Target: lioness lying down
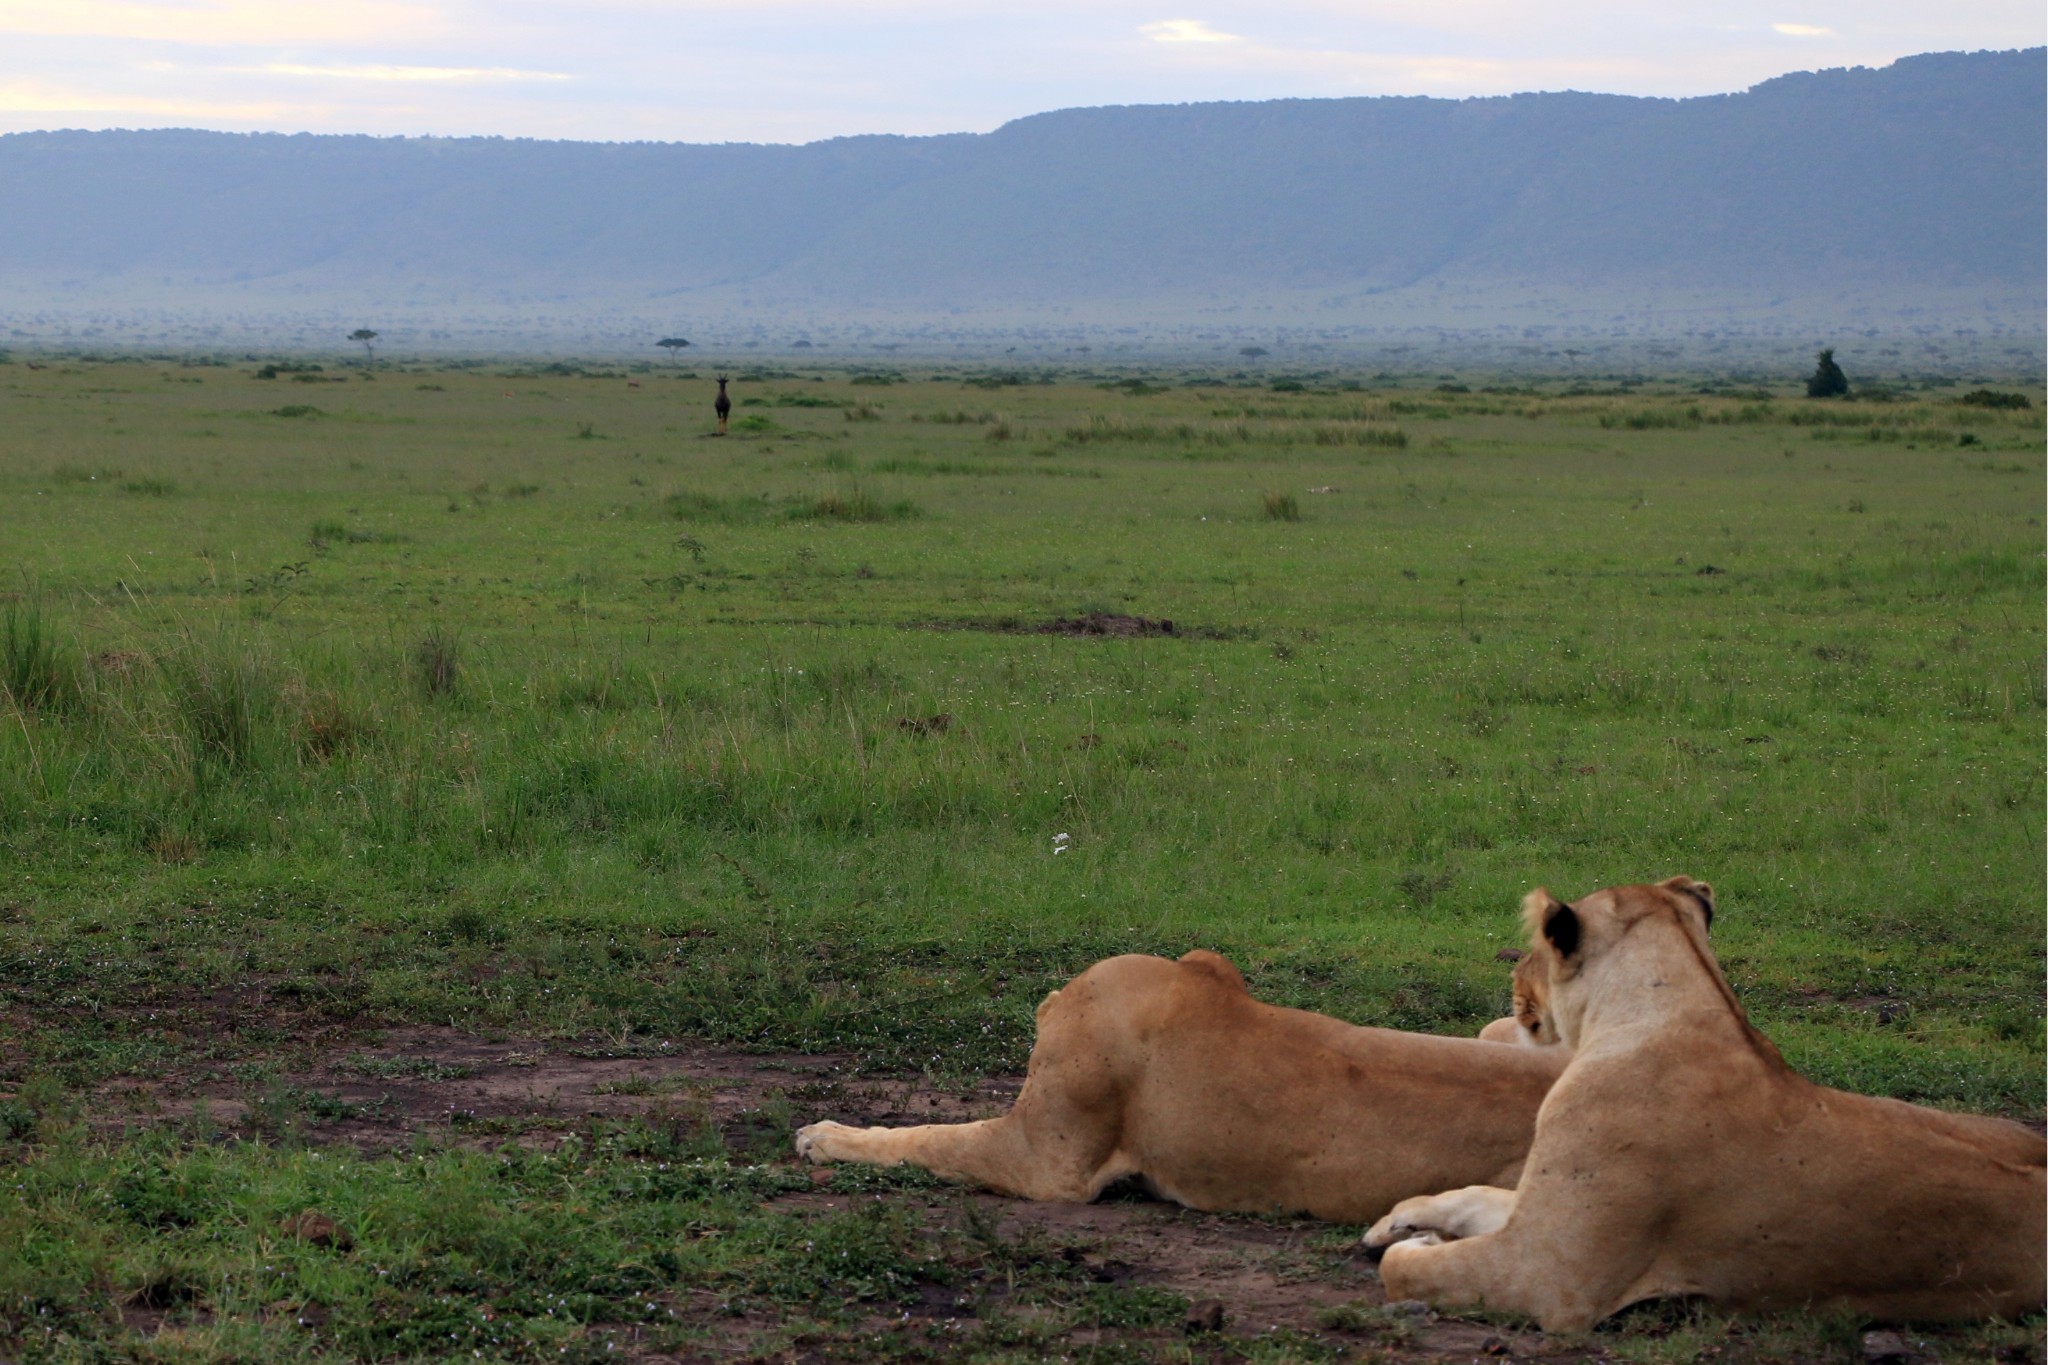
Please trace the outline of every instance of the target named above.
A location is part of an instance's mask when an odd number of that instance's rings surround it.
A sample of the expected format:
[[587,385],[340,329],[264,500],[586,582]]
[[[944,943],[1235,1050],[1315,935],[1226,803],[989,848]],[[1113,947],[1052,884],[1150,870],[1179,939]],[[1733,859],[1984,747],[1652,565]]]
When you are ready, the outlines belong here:
[[1821,1088],[1796,1075],[1745,1018],[1707,944],[1714,903],[1710,886],[1678,876],[1656,885],[1609,888],[1566,906],[1539,889],[1522,906],[1533,946],[1515,972],[1518,1017],[1571,1048],[1571,1061],[1543,1105],[1523,1176],[1516,1189],[1470,1188],[1403,1202],[1367,1233],[1368,1247],[1385,1247],[1382,1275],[1388,1297],[1533,1314],[1546,1330],[1581,1330],[1630,1303],[1657,1297],[1698,1296],[1737,1308],[1832,1306],[1887,1320],[2014,1316],[2043,1308],[2047,1143],[2019,1125]]
[[1122,1178],[1137,1177],[1154,1193],[1191,1207],[1219,1211],[1293,1211],[1337,1221],[1369,1221],[1409,1194],[1477,1180],[1504,1184],[1517,1178],[1542,1098],[1563,1067],[1563,1049],[1430,1036],[1363,1027],[1254,1000],[1233,965],[1213,952],[1195,951],[1176,961],[1130,954],[1096,963],[1041,1003],[1025,1084],[1009,1114],[988,1121],[889,1129],[816,1122],[796,1134],[797,1152],[815,1162],[905,1163],[1030,1199],[1084,1202]]

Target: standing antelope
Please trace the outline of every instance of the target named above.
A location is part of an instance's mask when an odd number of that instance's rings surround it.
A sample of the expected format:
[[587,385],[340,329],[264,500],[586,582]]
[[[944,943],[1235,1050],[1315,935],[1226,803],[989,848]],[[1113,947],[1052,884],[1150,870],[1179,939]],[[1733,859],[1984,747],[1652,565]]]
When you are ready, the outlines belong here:
[[714,406],[718,424],[717,435],[722,436],[727,435],[727,424],[732,405],[726,387],[729,379],[725,376],[717,376],[717,382],[719,387]]

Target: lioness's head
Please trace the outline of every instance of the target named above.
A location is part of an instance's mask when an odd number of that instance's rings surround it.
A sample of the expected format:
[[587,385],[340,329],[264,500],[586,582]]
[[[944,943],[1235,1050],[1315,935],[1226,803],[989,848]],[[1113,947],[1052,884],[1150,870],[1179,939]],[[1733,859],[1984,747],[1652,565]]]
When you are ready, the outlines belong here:
[[1547,978],[1534,965],[1532,957],[1525,955],[1515,966],[1512,979],[1512,1002],[1513,1016],[1523,1041],[1538,1044],[1551,1044],[1560,1041],[1556,1029],[1548,1015]]
[[1653,916],[1668,920],[1697,944],[1701,958],[1719,978],[1706,942],[1715,910],[1712,886],[1686,876],[1676,876],[1652,885],[1617,886],[1592,893],[1573,905],[1558,900],[1544,887],[1531,892],[1522,901],[1522,914],[1531,949],[1517,963],[1513,976],[1514,1010],[1519,1025],[1534,1042],[1576,1044],[1584,1011],[1585,992],[1575,989],[1589,963],[1597,961],[1636,925]]

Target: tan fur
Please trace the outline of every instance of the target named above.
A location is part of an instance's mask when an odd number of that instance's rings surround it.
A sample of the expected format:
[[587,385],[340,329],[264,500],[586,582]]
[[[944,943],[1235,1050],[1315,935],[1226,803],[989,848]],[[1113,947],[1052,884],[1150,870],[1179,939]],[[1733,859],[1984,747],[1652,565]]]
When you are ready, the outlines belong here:
[[1136,1176],[1159,1195],[1202,1210],[1302,1213],[1337,1221],[1368,1221],[1408,1195],[1456,1184],[1506,1184],[1516,1179],[1542,1097],[1563,1067],[1562,1051],[1361,1027],[1253,1000],[1236,968],[1216,954],[1198,950],[1177,961],[1131,954],[1098,962],[1042,1003],[1025,1085],[1008,1115],[976,1123],[885,1129],[817,1122],[797,1134],[797,1151],[814,1162],[907,1163],[1030,1199],[1087,1202],[1114,1181]]
[[[1517,994],[1571,1050],[1572,1060],[1544,1103],[1523,1178],[1513,1193],[1461,1191],[1402,1203],[1367,1234],[1368,1245],[1387,1247],[1381,1273],[1388,1296],[1530,1314],[1547,1330],[1581,1330],[1632,1302],[1693,1295],[1741,1309],[1829,1307],[1890,1320],[2010,1317],[2041,1310],[2044,1300],[2048,1143],[2019,1125],[1822,1088],[1796,1075],[1747,1020],[1708,947],[1712,888],[1680,876],[1652,886],[1612,887],[1567,908],[1540,890],[1523,903],[1534,947],[1517,968]],[[1562,911],[1575,916],[1579,943],[1564,953],[1551,938],[1567,928]],[[1432,1245],[1492,1218],[1497,1231]]]

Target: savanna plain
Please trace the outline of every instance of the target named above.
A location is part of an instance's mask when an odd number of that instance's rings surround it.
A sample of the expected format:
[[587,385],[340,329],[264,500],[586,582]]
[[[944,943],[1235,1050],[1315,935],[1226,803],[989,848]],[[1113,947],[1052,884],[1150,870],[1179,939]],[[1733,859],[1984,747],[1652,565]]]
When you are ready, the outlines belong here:
[[[970,1360],[1865,1359],[1861,1322],[1656,1308],[1584,1337],[1388,1309],[1352,1227],[1191,1213],[1130,1197],[1071,1211],[999,1200],[911,1173],[797,1166],[792,1127],[819,1118],[896,1122],[999,1112],[1023,1069],[1037,1000],[1090,961],[1119,952],[1224,951],[1263,998],[1392,1028],[1468,1033],[1505,1011],[1518,897],[1689,873],[1718,887],[1717,951],[1743,1003],[1798,1070],[1827,1084],[2040,1123],[2043,1109],[2043,432],[2039,392],[1933,383],[1820,402],[1784,385],[1151,373],[737,369],[730,434],[712,436],[709,371],[652,367],[189,364],[16,358],[0,367],[0,561],[0,1357],[28,1360]],[[2040,1322],[1902,1332],[1913,1360],[2040,1360]]]

